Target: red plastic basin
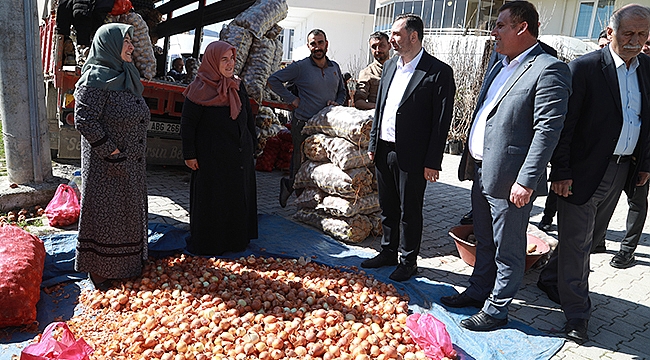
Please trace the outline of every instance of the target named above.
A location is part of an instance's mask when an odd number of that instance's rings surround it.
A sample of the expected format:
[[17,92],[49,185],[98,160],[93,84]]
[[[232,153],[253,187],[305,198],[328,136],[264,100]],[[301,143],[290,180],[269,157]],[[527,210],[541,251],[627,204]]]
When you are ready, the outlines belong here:
[[[476,249],[475,245],[467,241],[468,236],[473,233],[473,225],[460,225],[451,228],[449,232],[450,236],[454,239],[456,246],[462,260],[470,266],[474,266],[476,258]],[[547,254],[550,250],[548,243],[536,236],[527,233],[527,238],[528,244],[536,244],[538,248],[533,252],[526,255],[526,265],[525,270],[529,270],[543,255]]]

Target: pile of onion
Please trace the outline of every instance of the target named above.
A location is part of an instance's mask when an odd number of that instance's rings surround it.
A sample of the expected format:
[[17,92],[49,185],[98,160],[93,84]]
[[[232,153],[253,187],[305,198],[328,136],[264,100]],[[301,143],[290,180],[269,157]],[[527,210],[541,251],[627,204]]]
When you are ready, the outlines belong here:
[[263,258],[251,256],[235,260],[182,256],[148,262],[140,278],[118,284],[108,291],[86,290],[81,293],[80,301],[85,311],[69,320],[69,325],[75,336],[84,338],[95,350],[92,357],[96,359],[163,359],[167,360],[238,359],[426,359],[424,352],[411,338],[406,326],[408,298],[398,294],[394,286],[380,282],[355,269],[335,268],[313,263],[306,259]]

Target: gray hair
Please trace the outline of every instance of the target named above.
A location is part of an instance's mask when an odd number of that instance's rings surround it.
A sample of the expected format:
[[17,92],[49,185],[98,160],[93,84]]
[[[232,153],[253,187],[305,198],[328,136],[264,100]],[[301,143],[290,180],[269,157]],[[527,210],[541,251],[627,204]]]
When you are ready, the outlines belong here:
[[615,34],[620,27],[621,21],[623,19],[632,18],[643,19],[647,21],[650,29],[650,8],[648,7],[637,4],[630,4],[620,8],[613,13],[610,19],[610,26],[613,30]]

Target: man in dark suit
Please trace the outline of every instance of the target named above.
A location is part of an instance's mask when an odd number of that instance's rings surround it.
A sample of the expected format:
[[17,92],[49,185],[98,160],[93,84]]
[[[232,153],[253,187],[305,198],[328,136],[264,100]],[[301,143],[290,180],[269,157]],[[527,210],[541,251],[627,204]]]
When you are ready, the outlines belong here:
[[423,225],[422,206],[427,181],[434,182],[438,180],[446,140],[451,120],[455,89],[452,68],[432,56],[422,49],[423,25],[421,18],[413,14],[402,14],[397,17],[391,29],[390,43],[398,56],[387,61],[384,65],[379,87],[374,120],[372,125],[368,153],[371,159],[375,161],[380,203],[382,210],[381,217],[383,229],[382,250],[376,257],[363,261],[360,267],[369,268],[398,265],[398,249],[400,253],[399,265],[389,277],[396,281],[406,281],[417,272],[417,256],[419,252]]
[[550,299],[560,303],[567,319],[564,331],[569,339],[581,343],[588,340],[588,323],[591,307],[589,296],[588,279],[590,270],[589,255],[592,244],[596,214],[602,204],[617,203],[611,199],[619,199],[627,178],[632,159],[636,157],[636,186],[644,185],[650,175],[648,136],[650,123],[650,58],[639,54],[650,31],[650,8],[632,3],[614,12],[607,28],[610,44],[602,49],[582,56],[570,63],[574,91],[569,101],[569,110],[562,135],[553,156],[551,174],[552,188],[558,195],[558,227],[559,243],[549,262],[540,275],[538,287],[546,292]]
[[[646,182],[645,185],[637,186],[637,176],[635,159],[633,159],[627,181],[624,190],[627,196],[629,209],[626,221],[626,232],[620,244],[620,249],[609,262],[612,267],[623,269],[633,266],[635,262],[634,253],[642,234],[647,215],[648,205],[648,197],[650,182]],[[596,216],[592,247],[592,253],[601,252],[606,252],[605,243],[607,230],[612,214],[608,212],[616,207],[615,203],[613,204],[600,204]],[[650,36],[644,44],[642,52],[650,57]],[[611,201],[618,202],[618,198]]]
[[474,331],[489,331],[507,324],[508,307],[518,290],[523,279],[527,246],[526,232],[533,201],[537,194],[546,194],[546,168],[561,132],[567,109],[571,86],[570,72],[567,65],[544,51],[537,41],[539,22],[539,16],[533,4],[526,1],[513,1],[502,5],[492,34],[496,41],[496,51],[506,56],[492,68],[485,80],[479,96],[466,148],[458,173],[474,179],[471,196],[474,215],[474,234],[477,240],[475,267],[469,280],[470,286],[461,294],[441,298],[441,302],[450,307],[477,307],[482,309],[470,318],[461,321],[461,326]]

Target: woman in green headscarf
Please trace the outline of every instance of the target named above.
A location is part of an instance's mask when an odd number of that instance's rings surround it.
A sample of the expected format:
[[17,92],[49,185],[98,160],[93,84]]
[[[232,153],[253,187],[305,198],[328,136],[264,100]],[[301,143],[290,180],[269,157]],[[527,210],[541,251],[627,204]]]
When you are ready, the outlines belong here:
[[138,71],[132,61],[133,46],[131,42],[134,28],[130,25],[113,23],[101,26],[95,33],[88,58],[82,69],[82,75],[76,85],[75,95],[75,127],[81,134],[82,173],[81,208],[75,266],[76,271],[89,273],[91,279],[97,288],[106,289],[113,279],[121,279],[140,275],[143,264],[147,257],[147,226],[146,153],[146,134],[151,115],[142,95],[143,88]]

